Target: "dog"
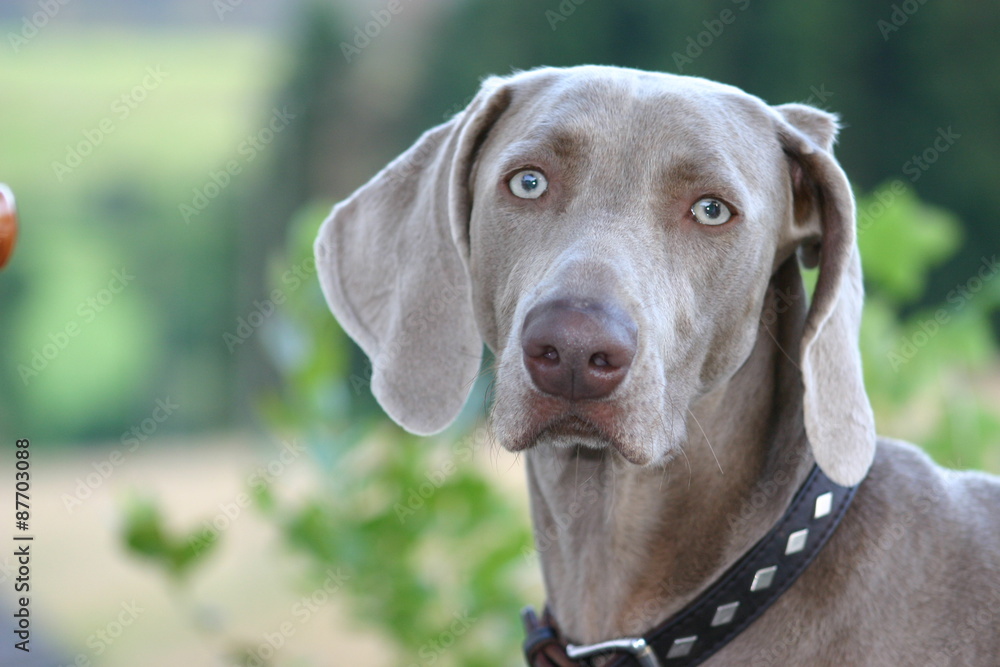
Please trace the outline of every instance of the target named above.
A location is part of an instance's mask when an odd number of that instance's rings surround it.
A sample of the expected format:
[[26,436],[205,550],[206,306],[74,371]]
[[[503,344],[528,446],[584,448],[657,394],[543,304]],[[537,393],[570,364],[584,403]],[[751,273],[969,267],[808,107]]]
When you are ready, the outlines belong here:
[[[833,114],[802,104],[771,105],[734,87],[698,78],[601,66],[538,69],[487,79],[466,109],[419,137],[418,142],[332,211],[314,245],[321,285],[332,313],[372,360],[372,391],[391,419],[415,434],[438,433],[457,417],[479,372],[484,342],[496,357],[491,432],[503,448],[524,453],[535,534],[548,536],[540,558],[550,612],[564,641],[585,645],[642,633],[686,608],[771,530],[815,465],[836,485],[857,489],[838,527],[799,578],[758,617],[707,660],[711,665],[1000,665],[1000,483],[985,473],[943,471],[913,445],[876,436],[857,342],[863,295],[852,190],[832,151],[840,125]],[[800,267],[819,267],[812,297],[803,286]]]

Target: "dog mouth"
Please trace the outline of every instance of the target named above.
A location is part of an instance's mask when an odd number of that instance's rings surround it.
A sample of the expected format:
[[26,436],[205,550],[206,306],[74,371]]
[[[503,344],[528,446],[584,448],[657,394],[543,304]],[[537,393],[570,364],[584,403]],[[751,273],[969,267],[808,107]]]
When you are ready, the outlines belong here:
[[[684,421],[662,417],[671,411],[663,406],[671,403],[663,396],[657,395],[655,386],[648,397],[638,400],[629,392],[618,391],[606,398],[571,400],[537,391],[520,373],[520,358],[499,367],[494,388],[494,397],[489,416],[489,427],[494,441],[508,451],[562,452],[575,447],[615,455],[610,459],[641,466],[659,463],[683,443]],[[511,371],[504,366],[514,366]]]
[[572,443],[585,445],[591,442],[609,443],[612,439],[602,428],[586,419],[572,414],[554,420],[542,428],[538,433],[535,439],[537,441],[552,440],[556,441],[575,440],[582,441]]
[[521,423],[516,436],[503,439],[504,447],[511,451],[522,451],[544,443],[559,446],[585,445],[591,447],[603,447],[611,444],[612,438],[605,428],[591,419],[574,411],[545,413],[549,411],[537,410],[527,423]]
[[537,422],[535,426],[522,433],[520,437],[505,442],[504,446],[510,451],[521,451],[540,446],[548,446],[560,448],[582,447],[595,450],[611,449],[618,452],[626,461],[638,465],[645,465],[651,462],[650,453],[631,445],[625,440],[617,436],[610,428],[613,424],[605,424],[575,411],[557,415],[543,421]]

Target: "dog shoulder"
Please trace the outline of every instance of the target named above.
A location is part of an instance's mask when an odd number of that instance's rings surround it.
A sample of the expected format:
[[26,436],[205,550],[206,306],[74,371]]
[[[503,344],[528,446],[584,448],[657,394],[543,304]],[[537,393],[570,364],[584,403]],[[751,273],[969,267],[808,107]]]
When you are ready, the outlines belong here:
[[1000,582],[1000,502],[1000,478],[978,472],[948,470],[939,466],[924,452],[912,444],[880,437],[872,469],[859,488],[851,518],[863,533],[863,541],[875,557],[880,552],[893,555],[895,546],[905,547],[913,559],[927,558],[928,563],[951,564],[952,569],[966,562],[984,565],[993,563]]
[[[990,665],[1000,651],[1000,635],[990,629],[1000,625],[1000,491],[999,479],[982,473],[962,473],[942,469],[917,447],[903,442],[879,438],[874,462],[842,524],[814,563],[738,645],[759,658],[779,650],[781,659],[776,662],[755,660],[725,664],[810,664],[807,650],[799,656],[799,648],[823,646],[824,664],[881,665],[895,664]],[[786,636],[794,636],[795,641],[782,642]],[[836,640],[850,636],[850,642]]]
[[[878,617],[887,620],[885,641],[891,645],[890,635],[913,638],[917,634],[930,641],[921,650],[942,652],[943,665],[969,658],[964,664],[979,664],[984,652],[1000,651],[1000,640],[985,628],[1000,624],[1000,502],[1000,478],[981,473],[946,470],[933,462],[927,454],[910,443],[880,438],[873,465],[831,546],[836,562],[827,572],[838,572],[841,586],[853,592],[850,618]],[[897,656],[912,649],[913,643],[903,643],[888,652]],[[872,636],[873,646],[881,643]]]

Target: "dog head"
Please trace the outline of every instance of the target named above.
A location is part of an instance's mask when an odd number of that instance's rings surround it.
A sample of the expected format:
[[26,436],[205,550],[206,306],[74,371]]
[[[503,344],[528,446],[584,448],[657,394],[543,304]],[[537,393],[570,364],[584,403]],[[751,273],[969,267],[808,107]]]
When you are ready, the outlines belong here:
[[493,429],[500,443],[513,451],[535,446],[580,445],[615,449],[633,465],[657,465],[679,453],[687,438],[685,417],[691,403],[725,383],[747,360],[759,335],[762,309],[773,274],[797,253],[820,264],[819,279],[799,346],[806,430],[817,462],[837,482],[853,485],[865,475],[874,451],[874,426],[862,381],[857,336],[862,296],[859,261],[854,234],[854,205],[847,179],[830,153],[838,125],[832,115],[803,105],[770,106],[735,88],[696,78],[592,66],[567,69],[541,69],[487,80],[468,108],[430,132],[333,211],[321,230],[315,250],[324,294],[342,325],[372,359],[372,391],[391,417],[416,434],[443,430],[458,414],[477,374],[484,340],[497,357]]

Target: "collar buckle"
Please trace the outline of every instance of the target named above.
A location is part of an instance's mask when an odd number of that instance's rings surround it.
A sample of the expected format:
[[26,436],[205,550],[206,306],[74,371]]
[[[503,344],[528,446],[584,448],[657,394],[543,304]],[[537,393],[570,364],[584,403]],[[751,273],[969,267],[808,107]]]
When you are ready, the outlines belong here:
[[586,659],[600,654],[618,651],[626,652],[632,655],[642,667],[661,667],[660,663],[652,649],[642,637],[637,638],[625,638],[606,641],[584,646],[579,646],[572,644],[567,645],[566,650],[567,656],[574,660]]

